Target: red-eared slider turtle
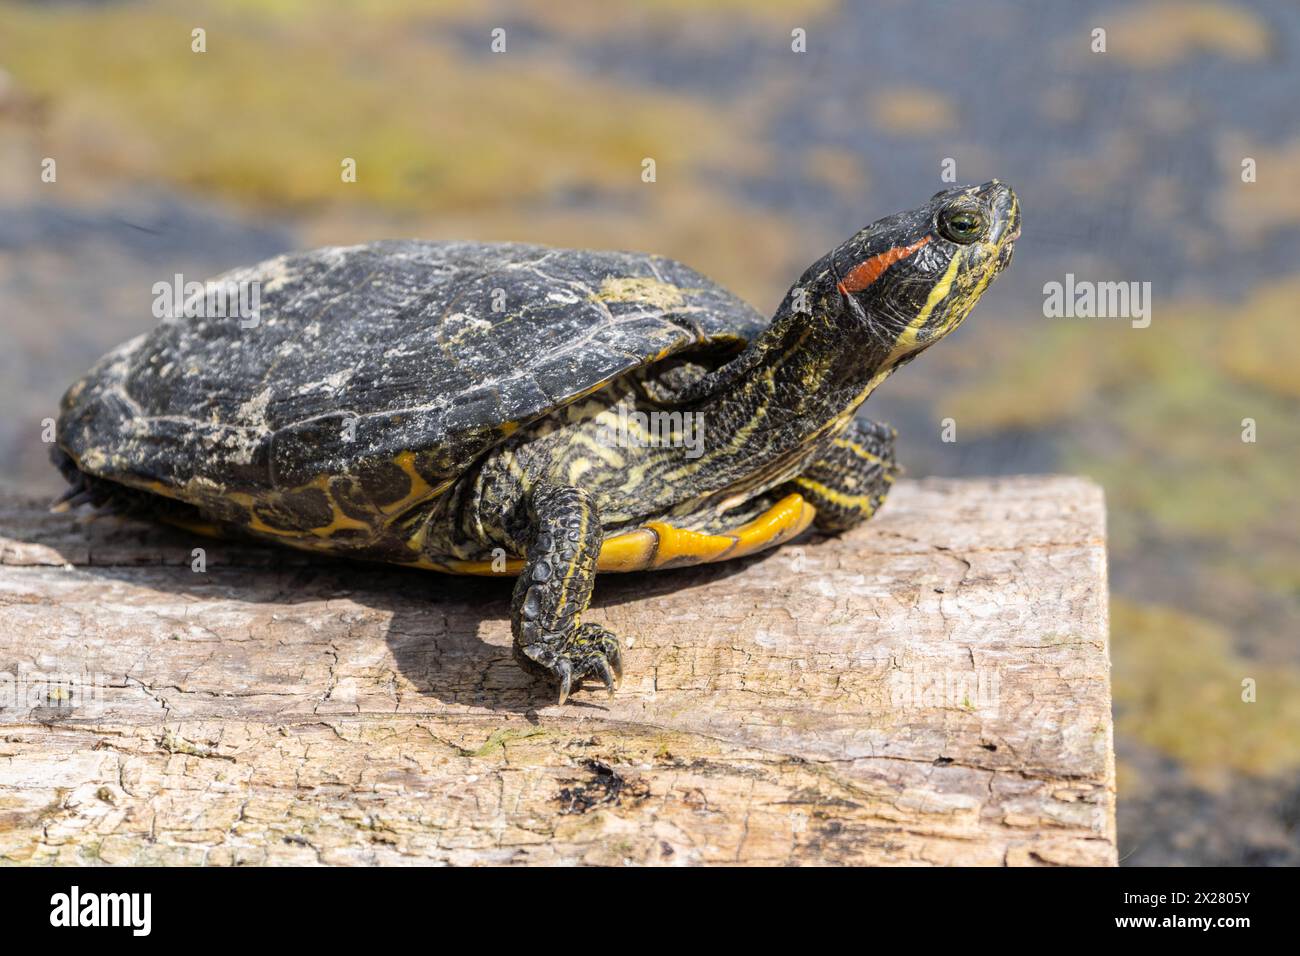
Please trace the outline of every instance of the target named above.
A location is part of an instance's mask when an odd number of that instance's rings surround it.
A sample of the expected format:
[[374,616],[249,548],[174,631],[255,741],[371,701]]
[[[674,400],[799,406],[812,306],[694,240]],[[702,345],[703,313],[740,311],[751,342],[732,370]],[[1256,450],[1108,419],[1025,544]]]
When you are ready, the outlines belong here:
[[870,517],[886,494],[894,474],[893,430],[854,417],[860,405],[887,375],[955,328],[1010,259],[1021,221],[1013,190],[996,182],[941,192],[917,209],[881,219],[815,262],[790,289],[771,323],[730,293],[680,263],[649,255],[468,242],[392,241],[285,256],[213,281],[260,290],[259,314],[227,316],[208,295],[103,358],[62,400],[56,458],[73,485],[62,506],[83,502],[148,511],[194,530],[238,531],[290,546],[447,572],[517,574],[511,609],[516,658],[558,683],[561,702],[585,676],[613,687],[622,669],[619,639],[600,625],[582,622],[597,572],[670,567],[743,556],[791,539],[810,525],[835,533]]

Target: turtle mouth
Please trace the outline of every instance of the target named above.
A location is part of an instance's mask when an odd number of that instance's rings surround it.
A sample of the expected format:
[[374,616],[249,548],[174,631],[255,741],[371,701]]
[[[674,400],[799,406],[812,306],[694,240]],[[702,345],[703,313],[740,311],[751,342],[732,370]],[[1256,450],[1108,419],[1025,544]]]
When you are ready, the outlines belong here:
[[996,244],[1006,246],[1015,241],[1020,235],[1021,221],[1018,201],[1010,188],[999,183],[991,204],[995,222],[990,239]]
[[995,268],[996,272],[1000,273],[1010,265],[1013,257],[1015,245],[1021,234],[1021,219],[1018,202],[1013,192],[1008,187],[1003,187],[1004,191],[995,202],[995,209],[1001,220],[1001,226],[995,230],[994,241],[999,245]]
[[1018,198],[1011,187],[997,179],[993,179],[981,186],[972,188],[970,192],[984,203],[991,219],[992,225],[986,240],[999,247],[1018,238],[1021,218]]
[[1011,264],[1014,253],[1014,241],[1019,235],[1019,229],[1017,228],[1016,232],[1009,237],[998,254],[995,269],[996,273],[1001,273]]

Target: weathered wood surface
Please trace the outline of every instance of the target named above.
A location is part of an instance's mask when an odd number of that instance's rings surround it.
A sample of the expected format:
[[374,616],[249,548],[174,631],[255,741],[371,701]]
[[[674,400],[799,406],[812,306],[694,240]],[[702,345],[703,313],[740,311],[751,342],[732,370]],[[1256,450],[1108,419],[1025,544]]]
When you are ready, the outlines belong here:
[[[612,702],[593,686],[562,708],[512,662],[505,614],[510,584],[304,558],[292,552],[213,542],[130,521],[47,515],[41,502],[0,497],[0,751],[0,861],[32,863],[803,863],[1112,864],[1116,863],[1103,501],[1095,485],[1068,477],[901,483],[875,521],[837,541],[812,538],[762,557],[699,569],[602,578],[590,617],[633,639],[622,689]],[[191,570],[193,547],[206,548],[206,572]]]

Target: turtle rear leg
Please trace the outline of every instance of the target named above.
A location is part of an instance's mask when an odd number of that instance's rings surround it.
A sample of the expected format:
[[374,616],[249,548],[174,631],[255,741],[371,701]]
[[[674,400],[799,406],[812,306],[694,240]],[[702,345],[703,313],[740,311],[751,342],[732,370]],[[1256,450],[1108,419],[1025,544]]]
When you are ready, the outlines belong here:
[[[156,519],[192,530],[198,530],[197,526],[211,528],[216,527],[204,518],[197,507],[175,499],[129,487],[112,480],[95,476],[81,470],[69,455],[56,445],[51,449],[51,460],[69,483],[69,488],[51,503],[50,512],[63,514],[88,503],[96,510],[93,517],[110,516]],[[204,531],[205,534],[217,534],[212,531]]]
[[50,511],[57,513],[69,511],[85,503],[92,503],[97,509],[107,503],[111,496],[105,487],[80,470],[73,459],[57,445],[52,445],[50,453],[51,461],[59,470],[70,486],[58,498],[51,502]]
[[894,456],[895,431],[889,425],[858,419],[853,422],[843,435],[834,439],[826,454],[791,482],[792,487],[818,510],[814,525],[821,531],[836,533],[853,527],[872,516],[887,495],[898,471]]
[[99,514],[131,517],[166,510],[171,507],[167,499],[128,487],[117,482],[84,472],[67,453],[56,445],[51,448],[50,458],[69,484],[69,488],[51,503],[50,511],[56,513],[68,512],[86,503],[91,504]]
[[526,670],[546,676],[558,685],[561,705],[586,676],[596,676],[612,693],[621,675],[621,648],[617,636],[597,624],[582,624],[579,619],[589,604],[603,537],[599,517],[590,495],[581,488],[542,486],[532,492],[529,509],[531,522],[525,564],[514,589],[511,610],[515,657]]

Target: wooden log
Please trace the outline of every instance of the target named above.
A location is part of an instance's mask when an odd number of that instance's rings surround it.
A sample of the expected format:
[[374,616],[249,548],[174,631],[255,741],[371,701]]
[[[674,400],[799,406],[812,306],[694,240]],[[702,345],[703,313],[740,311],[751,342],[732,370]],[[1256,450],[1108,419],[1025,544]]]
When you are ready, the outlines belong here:
[[[630,639],[624,684],[614,700],[592,686],[558,708],[553,689],[526,676],[511,659],[507,583],[313,558],[257,545],[221,543],[126,519],[51,516],[41,502],[0,496],[0,862],[36,863],[291,864],[487,863],[712,864],[1113,864],[1116,860],[1103,503],[1100,488],[1080,479],[1051,477],[900,483],[873,522],[837,539],[811,537],[763,556],[704,568],[601,578],[589,617]],[[195,547],[204,549],[206,570],[195,571]]]

